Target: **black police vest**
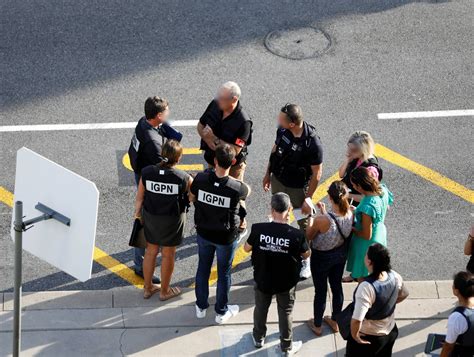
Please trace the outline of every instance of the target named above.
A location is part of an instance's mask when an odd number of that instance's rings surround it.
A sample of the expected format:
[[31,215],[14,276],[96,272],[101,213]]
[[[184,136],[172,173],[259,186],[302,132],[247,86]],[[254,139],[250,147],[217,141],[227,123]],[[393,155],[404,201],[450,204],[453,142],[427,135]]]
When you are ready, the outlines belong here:
[[[466,320],[468,328],[463,334],[458,336],[456,344],[460,346],[459,352],[468,352],[466,351],[474,352],[474,309],[470,309],[462,306],[458,306],[453,312],[458,312],[463,315]],[[462,356],[465,354],[459,354]]]
[[145,167],[142,171],[142,181],[145,188],[144,209],[149,213],[155,215],[161,215],[176,216],[185,211],[188,205],[186,189],[188,182],[188,175],[183,171],[172,168],[164,168],[157,165],[152,165]]
[[392,315],[395,310],[396,304],[398,297],[398,289],[396,280],[394,272],[388,272],[388,277],[385,281],[381,281],[372,277],[366,278],[365,281],[369,282],[374,288],[376,297],[375,301],[371,307],[368,311],[366,315],[366,319],[373,320],[381,320],[386,318]]
[[230,177],[223,183],[217,181],[214,173],[202,172],[197,175],[193,182],[193,187],[197,187],[194,191],[196,198],[194,203],[195,209],[195,224],[197,228],[209,231],[224,231],[229,232],[237,229],[240,221],[238,214],[239,210],[240,193],[242,183]]
[[150,141],[154,140],[159,141],[159,140],[163,141],[163,138],[156,129],[152,127],[146,122],[147,118],[142,117],[139,121],[135,129],[128,152],[131,166],[134,172],[140,174],[141,170],[146,166],[156,163],[147,162],[143,156],[142,150]]
[[277,177],[279,181],[288,186],[287,182],[291,181],[291,186],[304,187],[308,182],[312,175],[311,167],[308,163],[307,153],[313,139],[318,136],[314,127],[309,124],[306,124],[309,130],[308,136],[303,140],[299,140],[299,142],[294,144],[292,134],[286,129],[281,136],[277,138],[275,151],[270,155],[270,171]]

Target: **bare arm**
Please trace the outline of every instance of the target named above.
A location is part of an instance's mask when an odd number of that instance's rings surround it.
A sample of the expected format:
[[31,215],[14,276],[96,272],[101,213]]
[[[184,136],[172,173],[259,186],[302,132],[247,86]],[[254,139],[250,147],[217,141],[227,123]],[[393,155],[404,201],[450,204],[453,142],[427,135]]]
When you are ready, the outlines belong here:
[[449,357],[454,349],[455,345],[454,343],[452,344],[444,342],[441,352],[440,357]]
[[350,326],[352,338],[358,343],[361,344],[370,344],[370,342],[362,339],[360,335],[361,321],[359,321],[355,319],[351,319],[351,322]]
[[354,228],[353,231],[358,237],[368,240],[370,240],[372,235],[372,217],[371,217],[364,213],[362,213],[362,229],[359,231]]
[[140,177],[140,179],[136,196],[135,207],[135,214],[134,214],[136,218],[141,218],[141,212],[143,204],[144,198],[145,190],[142,179]]
[[244,248],[244,251],[248,253],[252,251],[252,246],[246,242],[244,245],[243,250]]
[[216,138],[214,134],[213,135],[212,130],[210,131],[204,128],[208,128],[210,129],[207,125],[205,126],[198,122],[197,129],[197,131],[199,135],[204,141],[211,150],[215,150],[216,146],[214,142]]
[[339,168],[338,173],[340,178],[343,178],[346,172],[348,165],[350,162],[350,157],[349,159],[346,154],[346,157],[346,158]]
[[402,284],[402,286],[399,292],[396,303],[398,304],[399,303],[403,301],[409,296],[409,292],[405,284]]
[[311,250],[307,250],[307,251],[301,254],[301,257],[304,259],[306,259],[310,257],[311,255]]
[[321,179],[322,173],[322,164],[318,164],[320,165],[312,165],[311,168],[312,172],[312,176],[308,186],[307,197],[313,197],[314,193],[316,190],[318,186]]
[[[270,171],[270,159],[267,166],[267,169],[264,177],[262,181],[263,188],[265,192],[268,192],[270,189],[271,182]],[[272,148],[271,153],[274,153],[276,149],[276,145],[274,144]]]
[[195,197],[191,192],[191,186],[193,182],[193,178],[191,175],[189,178],[188,184],[186,190],[188,194],[188,197],[190,202],[194,202],[195,201]]
[[469,256],[472,255],[473,255],[474,247],[474,225],[472,225],[470,231],[470,232],[464,246],[464,254]]

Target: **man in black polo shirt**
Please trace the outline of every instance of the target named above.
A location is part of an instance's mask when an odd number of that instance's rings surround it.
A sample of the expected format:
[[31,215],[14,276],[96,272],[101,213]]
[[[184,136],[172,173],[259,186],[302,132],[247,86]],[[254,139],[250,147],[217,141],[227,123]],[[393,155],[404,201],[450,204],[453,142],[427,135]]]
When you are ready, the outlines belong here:
[[272,222],[266,223],[253,224],[250,235],[243,249],[248,252],[252,251],[252,264],[254,269],[255,293],[254,325],[253,336],[255,347],[259,348],[263,346],[266,333],[266,323],[268,311],[273,295],[276,295],[278,310],[281,348],[284,353],[291,354],[296,352],[303,346],[301,341],[292,342],[292,311],[294,304],[296,286],[298,282],[302,259],[309,258],[311,252],[304,235],[301,231],[289,225],[289,215],[291,207],[290,197],[285,193],[277,193],[272,196],[271,203]]
[[[162,132],[158,129],[166,122],[169,115],[169,105],[166,99],[155,96],[146,98],[144,108],[145,116],[139,120],[135,129],[128,152],[131,165],[134,171],[136,184],[139,183],[142,169],[150,165],[156,165],[162,161],[161,152],[163,140]],[[143,259],[145,252],[145,248],[134,248],[134,268],[135,274],[143,278]],[[159,277],[153,277],[153,284],[160,284]]]
[[217,255],[217,285],[215,311],[217,315],[215,321],[220,324],[225,322],[239,312],[239,305],[228,305],[228,295],[231,283],[231,270],[233,258],[237,245],[239,218],[238,213],[240,204],[250,194],[250,188],[244,183],[229,176],[229,171],[235,159],[235,151],[230,145],[222,144],[216,148],[214,163],[216,171],[208,170],[197,174],[191,186],[191,199],[194,203],[195,211],[195,223],[197,235],[198,251],[199,260],[195,283],[196,305],[196,317],[205,318],[208,305],[210,271],[215,257]]
[[[301,108],[295,104],[286,104],[281,110],[278,117],[278,127],[275,143],[272,150],[267,171],[263,179],[263,187],[266,192],[271,189],[272,193],[283,192],[289,194],[293,208],[301,208],[302,212],[307,215],[311,214],[311,209],[304,199],[312,197],[318,186],[322,173],[323,150],[321,142],[315,128],[304,120]],[[301,278],[309,278],[311,274],[309,260],[304,260],[301,274]],[[305,230],[307,223],[306,218],[298,221],[301,230]]]
[[[210,167],[214,167],[215,149],[220,144],[229,144],[235,149],[236,153],[235,161],[230,170],[229,175],[234,178],[243,181],[246,164],[247,146],[251,143],[252,127],[252,122],[247,114],[243,109],[240,103],[241,90],[237,83],[228,81],[219,88],[217,96],[208,106],[204,113],[201,117],[197,126],[198,132],[201,138],[201,148],[204,152],[204,158]],[[239,228],[243,233],[246,227],[245,214],[241,211],[241,222]]]

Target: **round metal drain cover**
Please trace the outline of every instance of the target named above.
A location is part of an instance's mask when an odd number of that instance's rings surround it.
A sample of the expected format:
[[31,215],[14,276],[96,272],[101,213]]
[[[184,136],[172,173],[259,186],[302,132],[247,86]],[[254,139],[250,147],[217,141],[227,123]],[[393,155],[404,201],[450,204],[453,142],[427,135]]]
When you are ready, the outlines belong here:
[[331,45],[331,40],[328,34],[319,29],[311,27],[303,27],[305,28],[293,29],[276,30],[267,34],[265,38],[265,45],[268,50],[274,54],[285,58],[297,60],[318,57],[327,51]]

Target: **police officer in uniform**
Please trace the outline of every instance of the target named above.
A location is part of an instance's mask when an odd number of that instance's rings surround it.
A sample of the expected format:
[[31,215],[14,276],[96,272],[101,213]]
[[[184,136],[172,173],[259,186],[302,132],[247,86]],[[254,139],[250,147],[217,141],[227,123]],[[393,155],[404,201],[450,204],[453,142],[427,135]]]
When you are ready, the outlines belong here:
[[[188,194],[192,179],[187,173],[174,167],[181,159],[183,149],[177,140],[167,140],[163,146],[162,151],[162,161],[157,165],[150,165],[142,169],[136,200],[135,216],[143,220],[144,226],[144,231],[147,244],[143,265],[144,279],[144,298],[147,299],[159,291],[160,300],[164,301],[177,296],[182,292],[176,287],[169,287],[174,266],[176,247],[182,243],[187,211],[189,206]],[[152,283],[152,279],[157,256],[160,250],[162,256],[161,269],[161,286]]]
[[[293,208],[300,208],[304,214],[308,215],[312,213],[310,208],[304,199],[312,197],[318,186],[322,173],[323,150],[321,142],[315,128],[303,120],[303,114],[300,106],[293,104],[286,104],[281,110],[278,117],[278,127],[275,143],[272,150],[267,171],[263,179],[263,187],[266,192],[271,189],[271,193],[282,192],[289,194]],[[305,259],[301,272],[301,278],[309,278],[311,274],[309,259]],[[305,230],[307,219],[297,221],[301,229]]]
[[[219,88],[217,96],[208,106],[204,113],[201,117],[197,126],[198,132],[201,138],[201,148],[204,152],[204,158],[210,167],[214,167],[215,150],[218,145],[226,143],[230,145],[235,149],[236,153],[235,163],[231,167],[229,175],[234,178],[243,181],[246,166],[247,146],[251,144],[252,130],[252,122],[247,114],[243,109],[240,102],[241,91],[237,83],[228,81]],[[239,228],[242,233],[246,230],[245,210],[241,210],[240,214],[241,218]],[[241,207],[245,208],[243,202]]]
[[300,271],[302,258],[309,258],[311,252],[303,232],[289,225],[289,216],[291,209],[290,197],[285,193],[280,192],[273,195],[271,201],[272,222],[253,224],[250,235],[244,247],[245,252],[252,252],[252,263],[254,270],[255,290],[254,328],[252,335],[255,347],[259,348],[263,347],[267,331],[266,325],[268,309],[275,294],[278,307],[278,315],[280,334],[280,345],[283,352],[288,355],[296,353],[302,346],[302,341],[293,341],[292,326],[292,312],[295,300],[295,293]]
[[209,290],[209,278],[214,256],[217,255],[217,273],[218,275],[215,310],[217,323],[223,323],[238,313],[239,305],[228,305],[228,295],[231,284],[231,268],[239,234],[238,230],[240,218],[238,214],[240,202],[246,199],[250,192],[250,188],[244,183],[229,176],[229,172],[235,161],[235,150],[228,144],[221,144],[216,148],[214,161],[215,171],[207,171],[197,174],[191,187],[191,197],[195,207],[195,223],[197,235],[198,251],[199,260],[195,283],[196,305],[196,316],[203,319],[206,315],[206,311],[209,306],[208,300]]
[[[142,169],[150,165],[155,165],[161,162],[162,158],[161,155],[162,145],[164,141],[160,128],[166,121],[169,115],[169,105],[166,99],[157,96],[147,98],[144,106],[145,116],[139,120],[134,132],[128,152],[131,165],[134,171],[135,176],[135,180],[138,186]],[[135,274],[143,278],[143,258],[145,254],[145,249],[141,248],[134,248],[134,268]],[[158,284],[160,283],[159,277],[153,277],[153,283]]]

